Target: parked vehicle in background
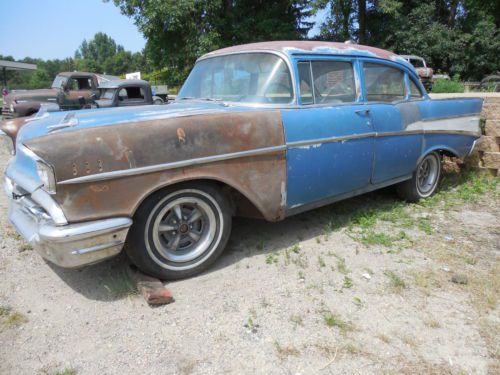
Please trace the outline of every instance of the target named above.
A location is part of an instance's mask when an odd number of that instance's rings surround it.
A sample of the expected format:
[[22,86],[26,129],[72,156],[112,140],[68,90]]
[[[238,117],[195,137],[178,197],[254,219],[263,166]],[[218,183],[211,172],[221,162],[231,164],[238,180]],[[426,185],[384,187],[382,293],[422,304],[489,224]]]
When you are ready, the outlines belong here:
[[[163,100],[159,97],[152,95],[151,87],[147,81],[139,80],[131,80],[116,79],[104,81],[99,87],[97,96],[101,99],[94,99],[84,107],[91,108],[105,108],[114,107],[137,106],[157,104],[164,104]],[[61,109],[57,103],[40,103],[39,111],[36,113],[35,118],[26,116],[6,119],[1,123],[0,127],[2,131],[15,140],[20,128],[41,117],[47,116],[49,113],[61,111]]]
[[411,64],[415,68],[420,79],[427,91],[430,91],[432,87],[433,75],[433,69],[428,67],[425,60],[421,57],[413,55],[399,55]]
[[97,78],[94,74],[81,72],[64,72],[57,75],[54,80],[50,89],[15,91],[6,96],[1,114],[6,118],[29,116],[35,113],[39,110],[41,103],[50,102],[58,104],[62,107],[69,109],[74,109],[82,107],[89,102],[92,94],[97,92]]
[[3,118],[10,118],[30,116],[38,112],[41,103],[55,103],[63,110],[81,109],[89,106],[98,96],[98,87],[100,83],[118,77],[100,75],[83,72],[61,72],[55,78],[50,89],[29,90],[19,91],[13,91],[4,97],[4,101],[2,109]]
[[223,251],[230,235],[233,216],[257,217],[274,221],[346,198],[395,184],[401,197],[411,202],[431,196],[436,190],[440,179],[442,155],[462,157],[471,152],[480,133],[479,120],[483,100],[470,98],[431,100],[425,91],[414,68],[400,57],[390,52],[362,45],[307,41],[289,41],[248,44],[214,51],[199,58],[173,104],[167,105],[48,113],[31,121],[17,133],[15,153],[6,170],[6,189],[10,204],[9,220],[21,235],[45,258],[63,267],[76,267],[96,262],[117,254],[124,248],[131,260],[143,271],[163,279],[176,279],[194,275],[206,269]]
[[164,103],[163,99],[158,96],[153,96],[151,87],[149,82],[142,80],[119,79],[117,80],[109,81],[105,82],[99,86],[99,99],[95,99],[95,103],[98,108],[133,106],[157,104],[162,104]]

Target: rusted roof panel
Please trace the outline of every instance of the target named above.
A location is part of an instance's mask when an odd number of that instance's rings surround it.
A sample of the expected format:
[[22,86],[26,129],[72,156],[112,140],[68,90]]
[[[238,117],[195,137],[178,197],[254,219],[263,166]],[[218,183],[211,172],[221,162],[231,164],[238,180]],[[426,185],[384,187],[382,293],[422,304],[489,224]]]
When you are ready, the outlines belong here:
[[272,51],[281,52],[289,55],[309,53],[328,54],[337,54],[353,56],[375,57],[407,64],[406,61],[393,52],[369,46],[351,43],[326,42],[322,41],[272,41],[270,42],[265,42],[246,44],[220,49],[203,55],[201,59],[225,54],[249,51]]

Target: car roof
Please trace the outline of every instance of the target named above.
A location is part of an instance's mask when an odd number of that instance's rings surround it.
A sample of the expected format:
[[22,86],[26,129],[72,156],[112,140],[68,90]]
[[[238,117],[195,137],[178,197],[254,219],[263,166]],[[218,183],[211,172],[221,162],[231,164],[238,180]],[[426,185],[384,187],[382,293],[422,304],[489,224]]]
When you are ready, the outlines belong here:
[[105,81],[107,82],[102,82],[99,86],[99,88],[103,88],[106,89],[111,88],[115,88],[131,86],[141,86],[141,87],[150,85],[148,84],[150,83],[144,80],[134,79],[114,79],[116,80]]
[[400,55],[400,57],[402,57],[406,59],[414,59],[423,60],[425,59],[419,56],[413,55]]
[[398,62],[408,66],[408,62],[393,52],[369,46],[362,45],[349,42],[343,43],[319,41],[304,41],[279,41],[263,42],[240,45],[221,49],[213,51],[202,56],[199,60],[216,56],[234,53],[239,53],[259,51],[267,51],[284,53],[289,56],[304,54],[318,54],[341,55],[365,57],[373,57]]

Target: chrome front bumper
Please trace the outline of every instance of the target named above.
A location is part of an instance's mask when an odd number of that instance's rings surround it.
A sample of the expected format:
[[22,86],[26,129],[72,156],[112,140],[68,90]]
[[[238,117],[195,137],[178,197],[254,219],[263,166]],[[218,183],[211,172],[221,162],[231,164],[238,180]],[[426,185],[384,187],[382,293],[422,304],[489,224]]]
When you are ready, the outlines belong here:
[[99,220],[74,224],[56,225],[49,215],[43,209],[27,196],[14,198],[7,185],[5,189],[9,198],[9,220],[23,238],[30,243],[37,252],[44,258],[57,265],[67,268],[74,268],[98,262],[117,254],[122,250],[132,219],[123,217]]

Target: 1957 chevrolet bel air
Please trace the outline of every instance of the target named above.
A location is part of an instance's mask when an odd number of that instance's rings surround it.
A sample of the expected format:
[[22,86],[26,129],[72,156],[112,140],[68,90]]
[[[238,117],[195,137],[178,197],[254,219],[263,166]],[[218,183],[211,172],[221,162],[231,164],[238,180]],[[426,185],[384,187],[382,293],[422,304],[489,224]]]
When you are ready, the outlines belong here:
[[222,252],[230,236],[232,216],[239,215],[277,221],[294,214],[395,183],[402,198],[412,202],[435,193],[441,175],[441,155],[467,156],[480,134],[479,120],[482,104],[481,99],[430,100],[420,82],[414,68],[403,59],[390,52],[360,45],[305,41],[289,41],[251,44],[223,49],[202,56],[197,62],[174,103],[167,106],[152,106],[53,113],[42,113],[26,122],[16,135],[15,155],[6,169],[5,188],[10,199],[10,221],[44,258],[63,267],[76,267],[96,262],[117,254],[124,248],[131,260],[143,271],[163,279],[187,277],[206,269]]

